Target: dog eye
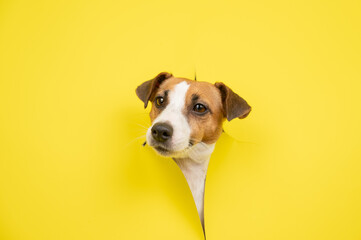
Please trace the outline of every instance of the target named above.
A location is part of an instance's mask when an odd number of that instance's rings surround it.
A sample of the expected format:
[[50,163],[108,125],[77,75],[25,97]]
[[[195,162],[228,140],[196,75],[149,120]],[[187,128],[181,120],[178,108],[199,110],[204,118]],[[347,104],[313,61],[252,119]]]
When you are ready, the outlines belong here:
[[160,107],[161,106],[162,106],[164,102],[164,98],[160,96],[158,96],[155,100],[156,106]]
[[203,104],[199,104],[199,103],[195,105],[193,109],[193,111],[194,111],[198,113],[204,113],[208,110],[207,109]]

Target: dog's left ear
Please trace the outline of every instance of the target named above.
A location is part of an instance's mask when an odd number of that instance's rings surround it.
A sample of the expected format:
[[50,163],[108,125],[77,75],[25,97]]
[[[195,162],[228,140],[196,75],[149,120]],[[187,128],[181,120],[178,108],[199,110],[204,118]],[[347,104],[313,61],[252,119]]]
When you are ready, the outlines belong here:
[[251,110],[251,108],[245,100],[235,93],[228,87],[223,83],[221,82],[216,82],[215,85],[220,91],[222,99],[223,109],[224,116],[226,117],[228,121],[230,121],[235,118],[239,118],[241,119],[247,117]]
[[136,88],[136,93],[140,100],[142,100],[144,103],[144,108],[146,108],[148,104],[148,101],[152,99],[153,98],[156,91],[159,87],[162,82],[167,79],[173,76],[171,73],[165,72],[160,72],[155,78],[145,82]]

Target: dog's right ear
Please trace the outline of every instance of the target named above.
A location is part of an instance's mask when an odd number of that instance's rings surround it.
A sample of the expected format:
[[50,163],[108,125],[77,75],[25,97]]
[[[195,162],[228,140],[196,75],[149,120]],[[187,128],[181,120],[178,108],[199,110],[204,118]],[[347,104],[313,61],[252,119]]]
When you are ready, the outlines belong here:
[[251,108],[245,100],[235,93],[228,87],[223,83],[221,82],[216,82],[215,85],[220,91],[223,105],[223,109],[224,115],[227,119],[229,121],[230,121],[235,118],[239,118],[241,119],[247,117],[251,110]]
[[165,81],[167,79],[173,76],[171,73],[165,72],[161,72],[153,79],[147,81],[137,87],[136,92],[136,93],[140,100],[142,100],[144,103],[144,108],[146,108],[148,104],[148,101],[152,99],[153,98],[156,91],[159,87],[161,83]]

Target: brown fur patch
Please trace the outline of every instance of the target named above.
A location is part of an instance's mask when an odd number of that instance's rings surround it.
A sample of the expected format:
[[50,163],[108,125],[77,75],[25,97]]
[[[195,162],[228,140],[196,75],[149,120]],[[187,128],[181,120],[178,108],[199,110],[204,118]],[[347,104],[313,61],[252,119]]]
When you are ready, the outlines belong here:
[[[222,132],[222,124],[224,120],[222,108],[222,101],[220,93],[218,89],[212,84],[206,82],[202,82],[190,81],[190,86],[187,92],[184,113],[188,120],[188,122],[191,128],[191,134],[190,138],[195,142],[193,143],[203,142],[208,144],[215,143],[220,136]],[[209,112],[202,116],[198,115],[192,111],[193,108],[196,103],[200,103],[206,106]],[[197,100],[193,101],[191,100],[197,96]]]

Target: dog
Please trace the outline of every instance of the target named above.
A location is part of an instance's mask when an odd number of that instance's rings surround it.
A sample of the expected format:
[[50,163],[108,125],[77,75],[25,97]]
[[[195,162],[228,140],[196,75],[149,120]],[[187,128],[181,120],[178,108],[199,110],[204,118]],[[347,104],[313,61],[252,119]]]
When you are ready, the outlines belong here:
[[171,73],[165,72],[161,72],[154,78],[141,84],[136,89],[136,93],[139,98],[144,104],[144,108],[147,108],[149,102],[153,103],[150,113],[150,117],[152,125],[148,128],[146,136],[146,142],[159,154],[163,156],[172,158],[180,168],[187,181],[193,196],[202,226],[205,235],[204,218],[204,193],[206,174],[210,157],[215,147],[215,144],[223,131],[222,125],[226,118],[229,121],[236,118],[246,118],[252,109],[248,103],[234,92],[222,82],[218,82],[214,84],[187,79],[174,77]]

